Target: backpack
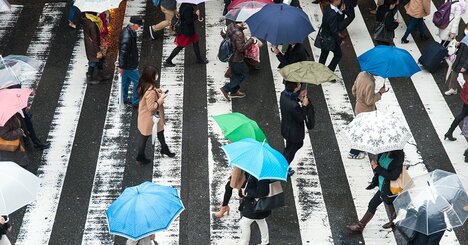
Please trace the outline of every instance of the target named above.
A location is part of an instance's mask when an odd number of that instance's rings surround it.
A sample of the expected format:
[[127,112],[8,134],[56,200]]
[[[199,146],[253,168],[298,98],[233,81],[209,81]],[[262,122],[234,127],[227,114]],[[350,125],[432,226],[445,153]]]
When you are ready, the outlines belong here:
[[171,21],[171,29],[178,35],[179,33],[180,35],[182,30],[181,23],[181,19],[179,13],[176,13],[173,17]]
[[232,42],[231,38],[233,34],[239,31],[240,30],[236,30],[231,33],[226,34],[226,38],[225,39],[221,41],[218,53],[218,57],[221,62],[228,62],[234,53],[233,45]]
[[433,18],[433,22],[435,25],[437,27],[441,29],[445,29],[453,19],[452,20],[448,19],[450,18],[451,9],[451,5],[459,1],[447,1],[439,7],[437,11],[434,13]]

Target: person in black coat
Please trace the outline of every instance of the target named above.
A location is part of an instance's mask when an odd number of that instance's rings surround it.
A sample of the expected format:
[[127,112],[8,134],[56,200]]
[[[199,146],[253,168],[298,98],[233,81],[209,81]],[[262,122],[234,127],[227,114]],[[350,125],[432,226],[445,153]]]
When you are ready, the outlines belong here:
[[261,235],[261,244],[269,244],[269,233],[267,223],[265,219],[271,214],[271,210],[262,212],[256,212],[255,209],[256,198],[268,196],[269,192],[269,188],[270,180],[258,180],[254,177],[245,172],[247,181],[243,190],[243,199],[240,208],[241,213],[242,217],[239,222],[240,222],[240,227],[242,231],[241,238],[241,245],[249,245],[250,243],[251,224],[255,222],[258,224]]
[[[397,11],[397,0],[385,0],[383,5],[378,8],[376,14],[376,26],[380,23],[384,23],[386,34],[393,39],[395,35],[395,31],[398,26],[399,26],[399,22],[394,17]],[[392,42],[388,42],[381,40],[375,40],[376,44],[379,45],[393,45],[393,40]]]
[[180,26],[181,24],[180,33],[176,34],[175,42],[177,46],[171,53],[169,57],[165,60],[164,65],[166,67],[173,67],[176,65],[172,63],[172,59],[185,47],[193,43],[193,48],[197,59],[197,63],[202,64],[208,63],[208,61],[201,57],[199,46],[199,39],[198,35],[195,31],[195,21],[200,18],[200,12],[195,4],[185,3],[181,3],[179,10]]
[[324,8],[321,29],[319,35],[321,35],[323,40],[328,40],[327,43],[330,43],[331,48],[325,49],[322,43],[321,53],[319,59],[319,63],[324,64],[328,57],[330,51],[333,52],[334,56],[328,67],[330,70],[335,71],[336,67],[338,64],[342,56],[341,46],[341,40],[339,35],[340,29],[340,23],[343,19],[342,17],[343,13],[338,8],[342,0],[334,0]]
[[[344,15],[340,16],[343,18],[346,14],[346,18],[343,19],[340,24],[340,32],[346,29],[352,22],[355,18],[355,13],[354,9],[357,5],[357,0],[343,0],[344,7],[343,8],[343,13]],[[342,7],[341,5],[340,8]]]
[[12,227],[8,222],[8,217],[6,216],[0,216],[0,244],[10,244],[10,242],[7,236],[6,237],[7,232],[11,232],[12,228]]
[[[284,81],[285,89],[281,94],[280,99],[281,123],[281,133],[286,142],[286,146],[284,150],[283,155],[290,165],[297,151],[303,146],[303,142],[305,135],[305,131],[304,126],[308,110],[309,102],[307,95],[307,90],[301,90],[301,84],[296,82]],[[289,170],[289,175],[295,174],[291,167]]]
[[280,52],[280,51],[277,47],[273,50],[280,63],[278,67],[280,69],[290,64],[296,63],[297,62],[306,61],[308,58],[308,54],[303,44],[301,43],[292,43],[294,44],[289,44],[287,49],[285,53],[284,54]]

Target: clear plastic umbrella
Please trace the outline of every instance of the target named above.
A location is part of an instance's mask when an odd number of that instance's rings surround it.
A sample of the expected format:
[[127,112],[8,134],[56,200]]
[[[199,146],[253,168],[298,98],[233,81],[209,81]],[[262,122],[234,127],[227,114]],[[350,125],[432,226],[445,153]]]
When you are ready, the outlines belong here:
[[11,6],[7,0],[0,0],[0,12],[6,12],[11,10]]
[[32,58],[26,56],[18,55],[9,55],[3,58],[0,54],[0,89],[2,89],[14,85],[20,84],[26,80],[35,79],[37,73],[41,66],[40,62]]
[[394,204],[397,215],[395,220],[397,225],[428,235],[450,228],[462,226],[468,217],[468,212],[464,209],[468,204],[468,196],[463,187],[462,183],[456,174],[451,173],[441,170],[434,171],[414,178],[410,186],[395,199]]
[[254,1],[247,1],[249,2],[244,2],[240,3],[233,8],[225,15],[226,19],[228,19],[237,22],[243,22],[251,16],[261,10],[266,4],[266,3]]

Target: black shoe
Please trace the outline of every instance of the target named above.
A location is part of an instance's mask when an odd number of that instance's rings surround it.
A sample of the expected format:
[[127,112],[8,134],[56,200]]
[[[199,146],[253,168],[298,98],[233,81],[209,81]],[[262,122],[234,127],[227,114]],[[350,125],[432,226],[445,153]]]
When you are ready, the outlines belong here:
[[295,173],[295,171],[291,169],[289,169],[288,172],[288,176],[290,177],[294,175]]
[[152,26],[149,27],[149,32],[152,40],[155,40],[157,36],[156,35],[156,31],[153,30]]
[[207,64],[209,61],[206,59],[200,59],[196,61],[196,63],[201,64]]
[[168,61],[166,60],[163,65],[165,67],[175,67],[176,65],[171,62],[173,61]]
[[378,186],[374,183],[370,183],[366,188],[366,190],[371,190],[375,188],[376,187]]
[[38,142],[40,143],[34,144],[34,148],[39,149],[37,150],[41,150],[48,149],[50,147],[50,143],[48,142],[44,143]]
[[404,44],[410,43],[409,42],[409,40],[403,39],[401,39],[401,43]]
[[454,137],[453,138],[452,134],[450,134],[446,133],[444,136],[444,140],[448,140],[447,139],[450,141],[455,141],[458,139]]
[[174,157],[175,157],[176,154],[172,152],[171,153],[169,149],[166,145],[165,147],[162,147],[161,152],[160,150],[161,155],[166,155],[171,158]]
[[468,163],[468,156],[465,156],[465,158],[464,162]]
[[151,163],[151,160],[146,158],[144,155],[138,155],[136,159],[137,162],[143,165],[145,165]]

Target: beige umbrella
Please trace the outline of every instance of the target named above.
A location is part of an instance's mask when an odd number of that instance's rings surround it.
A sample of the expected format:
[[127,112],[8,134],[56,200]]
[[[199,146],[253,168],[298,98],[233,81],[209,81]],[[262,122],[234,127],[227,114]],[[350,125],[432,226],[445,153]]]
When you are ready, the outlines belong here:
[[298,82],[319,85],[323,83],[335,80],[339,80],[339,77],[335,74],[326,66],[322,64],[312,61],[303,61],[301,62],[297,62],[286,66],[279,70],[280,73],[285,80],[293,82]]

